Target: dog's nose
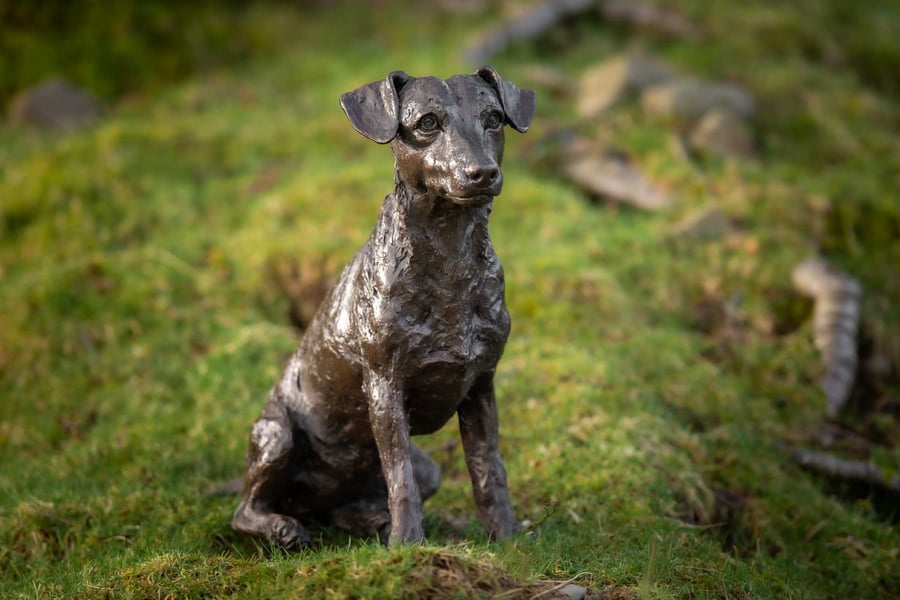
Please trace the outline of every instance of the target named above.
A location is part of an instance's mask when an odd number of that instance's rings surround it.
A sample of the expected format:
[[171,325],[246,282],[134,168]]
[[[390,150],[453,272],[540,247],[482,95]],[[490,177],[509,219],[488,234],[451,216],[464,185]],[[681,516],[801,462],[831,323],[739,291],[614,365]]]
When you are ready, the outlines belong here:
[[499,169],[495,166],[469,165],[465,170],[466,177],[468,178],[469,182],[476,184],[484,184],[489,185],[495,183],[500,173]]

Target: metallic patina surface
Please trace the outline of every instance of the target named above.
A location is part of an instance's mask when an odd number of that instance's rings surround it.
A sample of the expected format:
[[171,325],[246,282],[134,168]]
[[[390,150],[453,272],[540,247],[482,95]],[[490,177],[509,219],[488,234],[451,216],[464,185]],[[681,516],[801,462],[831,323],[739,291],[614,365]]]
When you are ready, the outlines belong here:
[[373,232],[324,301],[251,431],[243,498],[231,523],[236,530],[264,538],[286,548],[299,548],[310,541],[300,519],[313,518],[392,544],[424,539],[422,502],[436,492],[441,478],[438,465],[410,441],[410,436],[435,432],[457,413],[464,451],[481,520],[490,536],[501,537],[513,533],[518,525],[509,500],[505,470],[498,449],[498,422],[493,380],[511,325],[504,299],[504,275],[488,234],[488,217],[503,183],[501,167],[506,123],[524,133],[534,116],[535,95],[501,78],[491,67],[484,67],[472,75],[415,78],[399,71],[342,96],[341,104],[356,131],[379,143],[390,143],[396,159],[394,192],[387,196]]

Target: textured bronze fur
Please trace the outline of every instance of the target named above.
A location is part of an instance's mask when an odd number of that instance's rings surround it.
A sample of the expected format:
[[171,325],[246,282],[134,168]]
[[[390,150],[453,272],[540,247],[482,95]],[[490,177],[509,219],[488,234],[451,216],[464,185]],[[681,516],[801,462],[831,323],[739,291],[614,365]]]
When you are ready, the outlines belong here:
[[489,535],[497,537],[513,534],[517,525],[508,494],[505,470],[498,449],[498,424],[493,378],[511,326],[504,300],[504,274],[488,235],[488,216],[503,184],[501,170],[505,123],[524,133],[534,114],[534,94],[504,80],[488,66],[471,75],[457,75],[445,81],[434,77],[414,78],[401,72],[343,95],[340,102],[355,129],[378,143],[390,142],[396,159],[394,192],[385,198],[375,229],[326,298],[252,428],[243,497],[231,524],[236,529],[290,549],[310,543],[300,519],[311,517],[390,544],[420,541],[424,539],[422,501],[435,493],[441,480],[439,467],[409,439],[411,435],[435,432],[456,413],[479,514]]

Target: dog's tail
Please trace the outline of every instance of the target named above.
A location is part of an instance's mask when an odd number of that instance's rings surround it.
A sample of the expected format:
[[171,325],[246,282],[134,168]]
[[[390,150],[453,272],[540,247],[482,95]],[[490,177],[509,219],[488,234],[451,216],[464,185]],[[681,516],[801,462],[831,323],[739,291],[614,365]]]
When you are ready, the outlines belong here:
[[208,498],[224,496],[233,496],[241,494],[244,489],[244,481],[243,477],[239,477],[230,480],[224,483],[216,485],[204,493],[203,496]]

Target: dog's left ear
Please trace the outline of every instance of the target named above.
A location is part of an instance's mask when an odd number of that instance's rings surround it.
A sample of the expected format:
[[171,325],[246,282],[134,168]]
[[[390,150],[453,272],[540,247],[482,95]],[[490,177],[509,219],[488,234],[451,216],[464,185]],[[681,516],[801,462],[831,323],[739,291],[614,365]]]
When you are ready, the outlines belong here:
[[535,93],[531,90],[523,89],[504,79],[491,66],[483,66],[475,73],[492,86],[497,93],[505,112],[507,121],[513,128],[523,134],[527,131],[535,113],[536,107]]
[[341,106],[354,128],[364,136],[380,144],[388,143],[396,136],[399,125],[399,93],[401,88],[413,78],[402,71],[393,71],[382,81],[374,82],[342,95],[340,99]]

